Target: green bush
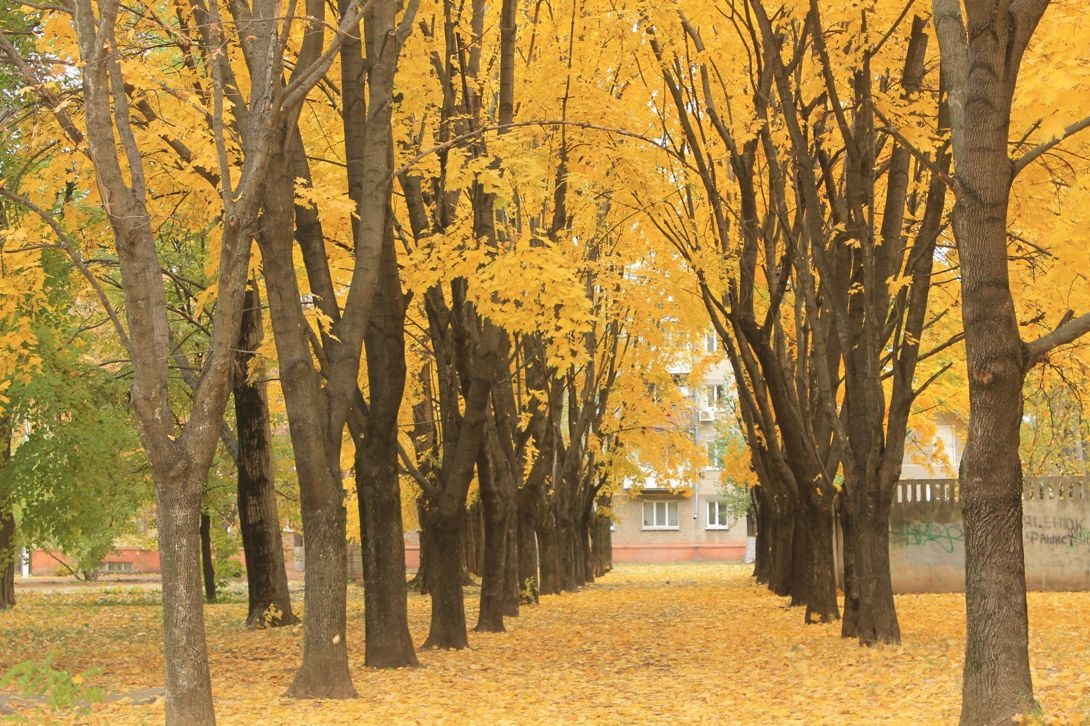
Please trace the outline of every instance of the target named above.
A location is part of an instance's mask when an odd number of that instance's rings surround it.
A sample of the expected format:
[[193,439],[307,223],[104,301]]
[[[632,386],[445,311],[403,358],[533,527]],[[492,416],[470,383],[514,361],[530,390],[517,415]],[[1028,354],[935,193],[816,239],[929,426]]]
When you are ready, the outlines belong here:
[[44,696],[49,707],[55,710],[72,708],[78,706],[82,712],[89,712],[89,704],[101,701],[104,695],[103,689],[85,683],[88,677],[97,673],[99,669],[93,669],[74,675],[66,671],[54,669],[51,665],[52,656],[48,656],[42,663],[31,661],[24,661],[14,665],[0,678],[0,689],[13,683],[21,695],[29,697],[39,697]]

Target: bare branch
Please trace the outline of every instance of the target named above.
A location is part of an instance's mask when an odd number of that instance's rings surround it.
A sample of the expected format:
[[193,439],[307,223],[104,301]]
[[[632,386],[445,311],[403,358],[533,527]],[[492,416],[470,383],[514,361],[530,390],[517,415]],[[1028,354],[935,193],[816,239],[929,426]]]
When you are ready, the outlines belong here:
[[1040,144],[1013,162],[1013,176],[1016,176],[1029,165],[1070,137],[1090,127],[1090,115],[1066,127],[1060,135]]
[[1054,331],[1034,341],[1025,344],[1025,360],[1024,365],[1025,371],[1043,361],[1054,348],[1071,343],[1090,331],[1090,313],[1086,313],[1077,318],[1068,319],[1060,324]]

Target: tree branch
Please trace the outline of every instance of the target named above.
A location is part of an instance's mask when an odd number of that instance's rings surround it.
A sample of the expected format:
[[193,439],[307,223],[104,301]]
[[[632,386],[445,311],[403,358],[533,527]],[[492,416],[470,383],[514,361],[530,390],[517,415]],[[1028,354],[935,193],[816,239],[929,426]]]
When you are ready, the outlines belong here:
[[1090,331],[1090,313],[1086,313],[1081,316],[1061,323],[1054,331],[1034,341],[1024,344],[1025,356],[1024,369],[1028,370],[1045,359],[1051,350],[1057,347],[1071,343]]
[[1013,162],[1013,176],[1016,176],[1029,165],[1070,137],[1090,127],[1090,115],[1066,127],[1060,135],[1040,144]]

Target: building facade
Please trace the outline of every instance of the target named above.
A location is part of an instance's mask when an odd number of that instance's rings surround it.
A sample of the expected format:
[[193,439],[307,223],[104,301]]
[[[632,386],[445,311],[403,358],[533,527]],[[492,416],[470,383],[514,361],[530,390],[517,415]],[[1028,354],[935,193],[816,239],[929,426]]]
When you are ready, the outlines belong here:
[[685,481],[665,481],[650,474],[640,483],[626,482],[613,499],[613,557],[615,562],[743,561],[746,557],[748,536],[746,516],[733,505],[722,480],[725,426],[730,423],[733,387],[729,365],[719,351],[718,341],[712,332],[703,340],[704,356],[713,357],[714,364],[701,366],[699,377],[694,377],[693,366],[680,363],[672,371],[682,394],[690,404],[682,417],[695,443],[706,452],[706,459],[698,474]]

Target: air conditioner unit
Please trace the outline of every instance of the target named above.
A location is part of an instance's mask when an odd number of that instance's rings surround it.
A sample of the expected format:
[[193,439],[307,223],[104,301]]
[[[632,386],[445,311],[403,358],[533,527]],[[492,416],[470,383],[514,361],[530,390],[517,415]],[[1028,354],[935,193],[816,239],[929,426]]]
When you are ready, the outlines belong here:
[[698,414],[699,421],[704,422],[711,422],[715,420],[715,413],[713,410],[701,408]]

